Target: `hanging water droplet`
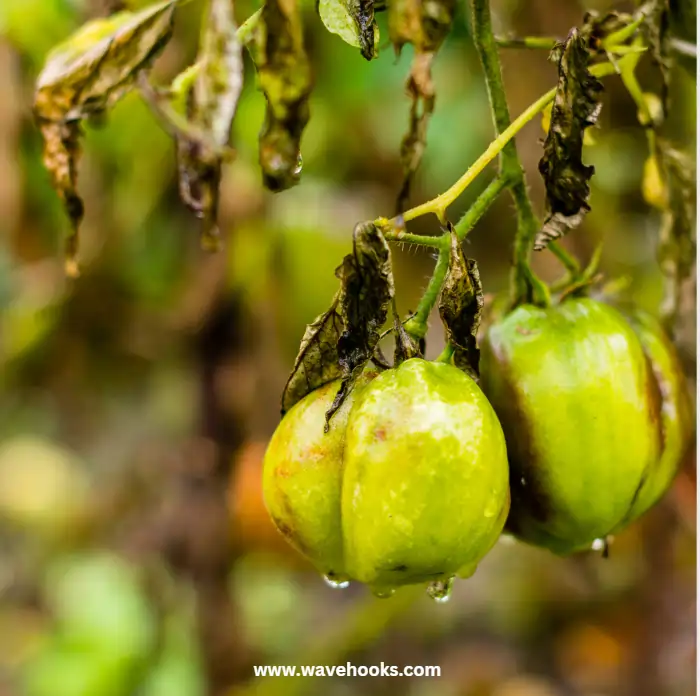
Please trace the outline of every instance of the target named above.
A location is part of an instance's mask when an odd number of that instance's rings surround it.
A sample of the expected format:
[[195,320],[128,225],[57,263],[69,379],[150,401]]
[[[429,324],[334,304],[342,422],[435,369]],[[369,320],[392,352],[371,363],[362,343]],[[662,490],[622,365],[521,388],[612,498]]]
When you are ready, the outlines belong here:
[[450,600],[453,585],[454,583],[454,577],[452,577],[444,581],[434,581],[429,584],[427,588],[427,594],[435,601],[439,603],[445,603]]
[[598,538],[593,541],[591,547],[592,551],[601,551],[605,549],[606,545],[606,540],[602,538]]
[[375,597],[380,598],[388,598],[394,595],[396,590],[393,588],[381,587],[383,588],[372,588],[372,592]]
[[595,551],[602,551],[602,557],[606,560],[609,556],[610,544],[612,543],[613,537],[609,535],[603,538],[599,538],[594,540],[591,545],[591,549]]
[[325,583],[330,587],[336,589],[346,589],[350,584],[349,580],[336,576],[324,575],[323,578]]
[[294,176],[298,176],[301,174],[303,167],[303,159],[301,153],[300,151],[297,157],[296,168],[292,171]]

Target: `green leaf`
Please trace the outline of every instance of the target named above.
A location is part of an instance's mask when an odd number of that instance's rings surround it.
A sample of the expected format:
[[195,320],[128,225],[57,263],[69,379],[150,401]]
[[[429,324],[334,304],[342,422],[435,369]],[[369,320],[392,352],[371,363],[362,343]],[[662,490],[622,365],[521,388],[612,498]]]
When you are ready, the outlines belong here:
[[345,2],[341,0],[320,0],[318,4],[318,11],[320,18],[325,26],[330,32],[338,35],[347,43],[352,46],[359,48],[361,44],[358,27]]
[[231,0],[210,0],[206,22],[203,29],[199,54],[195,65],[177,79],[176,99],[185,105],[187,121],[198,131],[207,134],[206,141],[182,132],[176,133],[180,194],[187,207],[203,220],[202,245],[211,250],[219,249],[220,235],[216,221],[224,150],[229,144],[231,129],[243,83],[243,62]]
[[309,119],[309,99],[312,87],[311,69],[304,46],[302,25],[297,0],[266,0],[259,19],[255,24],[251,40],[246,43],[257,69],[259,86],[267,101],[265,120],[259,139],[259,155],[265,187],[273,191],[281,191],[298,183],[301,172],[300,142],[303,131]]
[[479,350],[477,346],[477,339],[484,303],[483,293],[478,268],[475,260],[465,258],[460,242],[452,226],[450,225],[451,244],[448,271],[439,300],[439,312],[445,328],[447,342],[454,346],[454,364],[475,379],[479,377]]
[[536,237],[534,246],[535,250],[543,250],[551,240],[561,237],[570,229],[576,228],[590,209],[588,202],[590,191],[589,181],[594,172],[594,167],[584,165],[582,161],[583,142],[585,129],[596,123],[601,107],[599,99],[603,88],[602,83],[588,70],[589,52],[586,39],[578,29],[572,29],[565,43],[556,45],[549,59],[558,63],[559,77],[551,117],[550,126],[544,146],[544,154],[539,164],[539,170],[545,182],[547,213],[543,227]]
[[81,121],[90,116],[104,113],[133,88],[140,74],[148,69],[171,37],[175,1],[169,0],[151,6],[137,13],[121,12],[110,17],[89,22],[65,42],[51,52],[37,81],[34,105],[35,115],[44,139],[43,159],[72,224],[72,231],[66,246],[66,270],[71,275],[77,275],[76,259],[79,228],[85,208],[77,190],[77,163],[80,153]]
[[389,5],[389,35],[398,55],[405,44],[411,43],[414,48],[414,57],[406,86],[411,102],[409,128],[401,143],[401,158],[403,170],[403,180],[397,200],[397,215],[404,210],[408,201],[412,180],[421,162],[427,142],[427,129],[435,104],[435,93],[431,72],[434,56],[449,32],[454,18],[455,0],[394,0]]

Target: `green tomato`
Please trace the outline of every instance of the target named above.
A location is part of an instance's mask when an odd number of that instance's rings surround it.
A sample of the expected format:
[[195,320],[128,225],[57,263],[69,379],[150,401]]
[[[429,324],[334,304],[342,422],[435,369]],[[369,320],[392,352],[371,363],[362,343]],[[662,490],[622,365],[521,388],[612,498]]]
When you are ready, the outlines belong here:
[[348,421],[342,496],[343,534],[347,567],[351,575],[381,592],[405,584],[448,579],[456,574],[467,578],[499,538],[508,512],[509,502],[507,458],[503,433],[494,411],[475,382],[455,366],[412,359],[378,376],[359,396]]
[[509,509],[508,470],[504,436],[494,411],[475,382],[454,366],[412,359],[375,377],[366,375],[331,422],[330,433],[323,434],[324,415],[340,385],[336,381],[308,395],[288,412],[270,442],[264,464],[264,491],[267,508],[280,531],[325,574],[337,582],[352,579],[367,583],[378,595],[388,595],[399,585],[448,580],[456,575],[468,577],[499,538]]
[[[662,398],[652,367],[633,328],[617,310],[591,299],[573,299],[546,310],[524,304],[490,327],[482,349],[482,386],[500,418],[506,437],[510,462],[512,507],[506,528],[521,539],[564,555],[587,547],[600,538],[618,530],[642,513],[669,483],[669,472],[678,465],[680,446],[669,446],[663,455],[664,428]],[[652,352],[662,353],[655,342]]]
[[645,354],[651,365],[659,391],[661,402],[660,410],[662,447],[660,457],[647,475],[631,511],[630,519],[637,518],[655,504],[669,488],[679,468],[693,441],[695,420],[692,401],[687,382],[674,345],[665,333],[659,322],[652,316],[639,310],[635,310],[627,316],[640,341]]
[[331,419],[329,433],[324,433],[325,413],[331,406],[341,381],[334,381],[312,392],[299,402],[286,414],[273,435],[264,457],[263,490],[266,507],[275,525],[291,545],[310,560],[329,580],[343,583],[347,578],[342,550],[342,533],[340,515],[340,498],[346,427],[351,408],[359,392],[378,373],[370,372],[362,376],[342,406]]

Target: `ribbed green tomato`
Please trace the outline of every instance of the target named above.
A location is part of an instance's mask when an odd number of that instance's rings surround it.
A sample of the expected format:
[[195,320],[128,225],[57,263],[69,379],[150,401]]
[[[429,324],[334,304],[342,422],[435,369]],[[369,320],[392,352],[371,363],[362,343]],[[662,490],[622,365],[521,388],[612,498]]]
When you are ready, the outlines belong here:
[[502,422],[508,447],[512,502],[507,528],[519,538],[563,554],[589,547],[594,540],[604,537],[632,519],[645,481],[658,464],[662,447],[661,398],[650,364],[632,327],[617,310],[591,299],[573,299],[546,309],[524,304],[490,327],[482,347],[481,384]]
[[695,420],[692,401],[687,382],[674,345],[665,333],[659,322],[649,314],[636,310],[628,315],[631,324],[651,365],[661,398],[660,416],[661,420],[661,455],[648,473],[630,513],[629,519],[635,519],[655,504],[669,488],[693,440]]
[[267,506],[278,527],[299,550],[313,560],[320,571],[336,580],[353,579],[369,584],[378,594],[387,594],[398,585],[450,579],[453,575],[469,576],[496,541],[504,525],[509,506],[508,471],[504,437],[494,411],[474,381],[453,366],[412,359],[355,389],[341,410],[333,418],[330,433],[323,435],[323,415],[338,388],[336,382],[310,394],[287,413],[274,435],[265,458],[264,489]]
[[354,389],[330,421],[329,433],[324,433],[325,415],[332,403],[340,385],[339,381],[332,382],[310,393],[287,413],[277,428],[269,444],[264,458],[263,487],[265,503],[275,525],[291,544],[331,580],[343,583],[347,578],[343,553],[340,502],[346,429],[349,413],[358,394],[378,373],[368,372],[361,376]]
[[359,396],[348,421],[342,500],[343,530],[347,570],[355,578],[380,590],[410,583],[444,579],[454,575],[469,576],[500,536],[509,506],[507,458],[503,433],[494,411],[475,382],[456,367],[413,358],[376,378]]

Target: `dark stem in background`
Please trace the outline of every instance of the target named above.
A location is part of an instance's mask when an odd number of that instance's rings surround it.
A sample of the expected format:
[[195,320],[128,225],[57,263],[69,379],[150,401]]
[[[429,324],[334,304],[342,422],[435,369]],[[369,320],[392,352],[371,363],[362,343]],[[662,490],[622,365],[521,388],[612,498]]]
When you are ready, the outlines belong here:
[[243,360],[248,353],[242,339],[248,333],[241,303],[235,299],[220,296],[195,337],[194,350],[200,386],[200,439],[193,444],[191,452],[186,452],[178,484],[178,503],[168,536],[167,557],[173,568],[192,583],[196,595],[197,617],[200,646],[209,696],[221,696],[235,683],[241,679],[246,667],[246,650],[240,638],[235,610],[231,598],[229,576],[234,556],[230,534],[231,525],[226,503],[226,492],[234,455],[246,437],[240,418],[246,406],[241,405],[232,412],[230,399],[224,405],[220,386],[222,370],[236,361]]
[[[516,208],[517,218],[517,230],[514,247],[512,289],[512,299],[514,303],[529,300],[532,292],[537,290],[546,297],[543,286],[534,277],[530,269],[529,262],[533,241],[539,227],[539,222],[534,212],[528,195],[524,172],[518,156],[515,141],[511,140],[500,152],[500,163],[501,175],[507,179]],[[484,70],[495,130],[497,135],[506,130],[511,122],[504,86],[497,43],[492,30],[489,0],[472,0],[472,27],[475,45]]]

